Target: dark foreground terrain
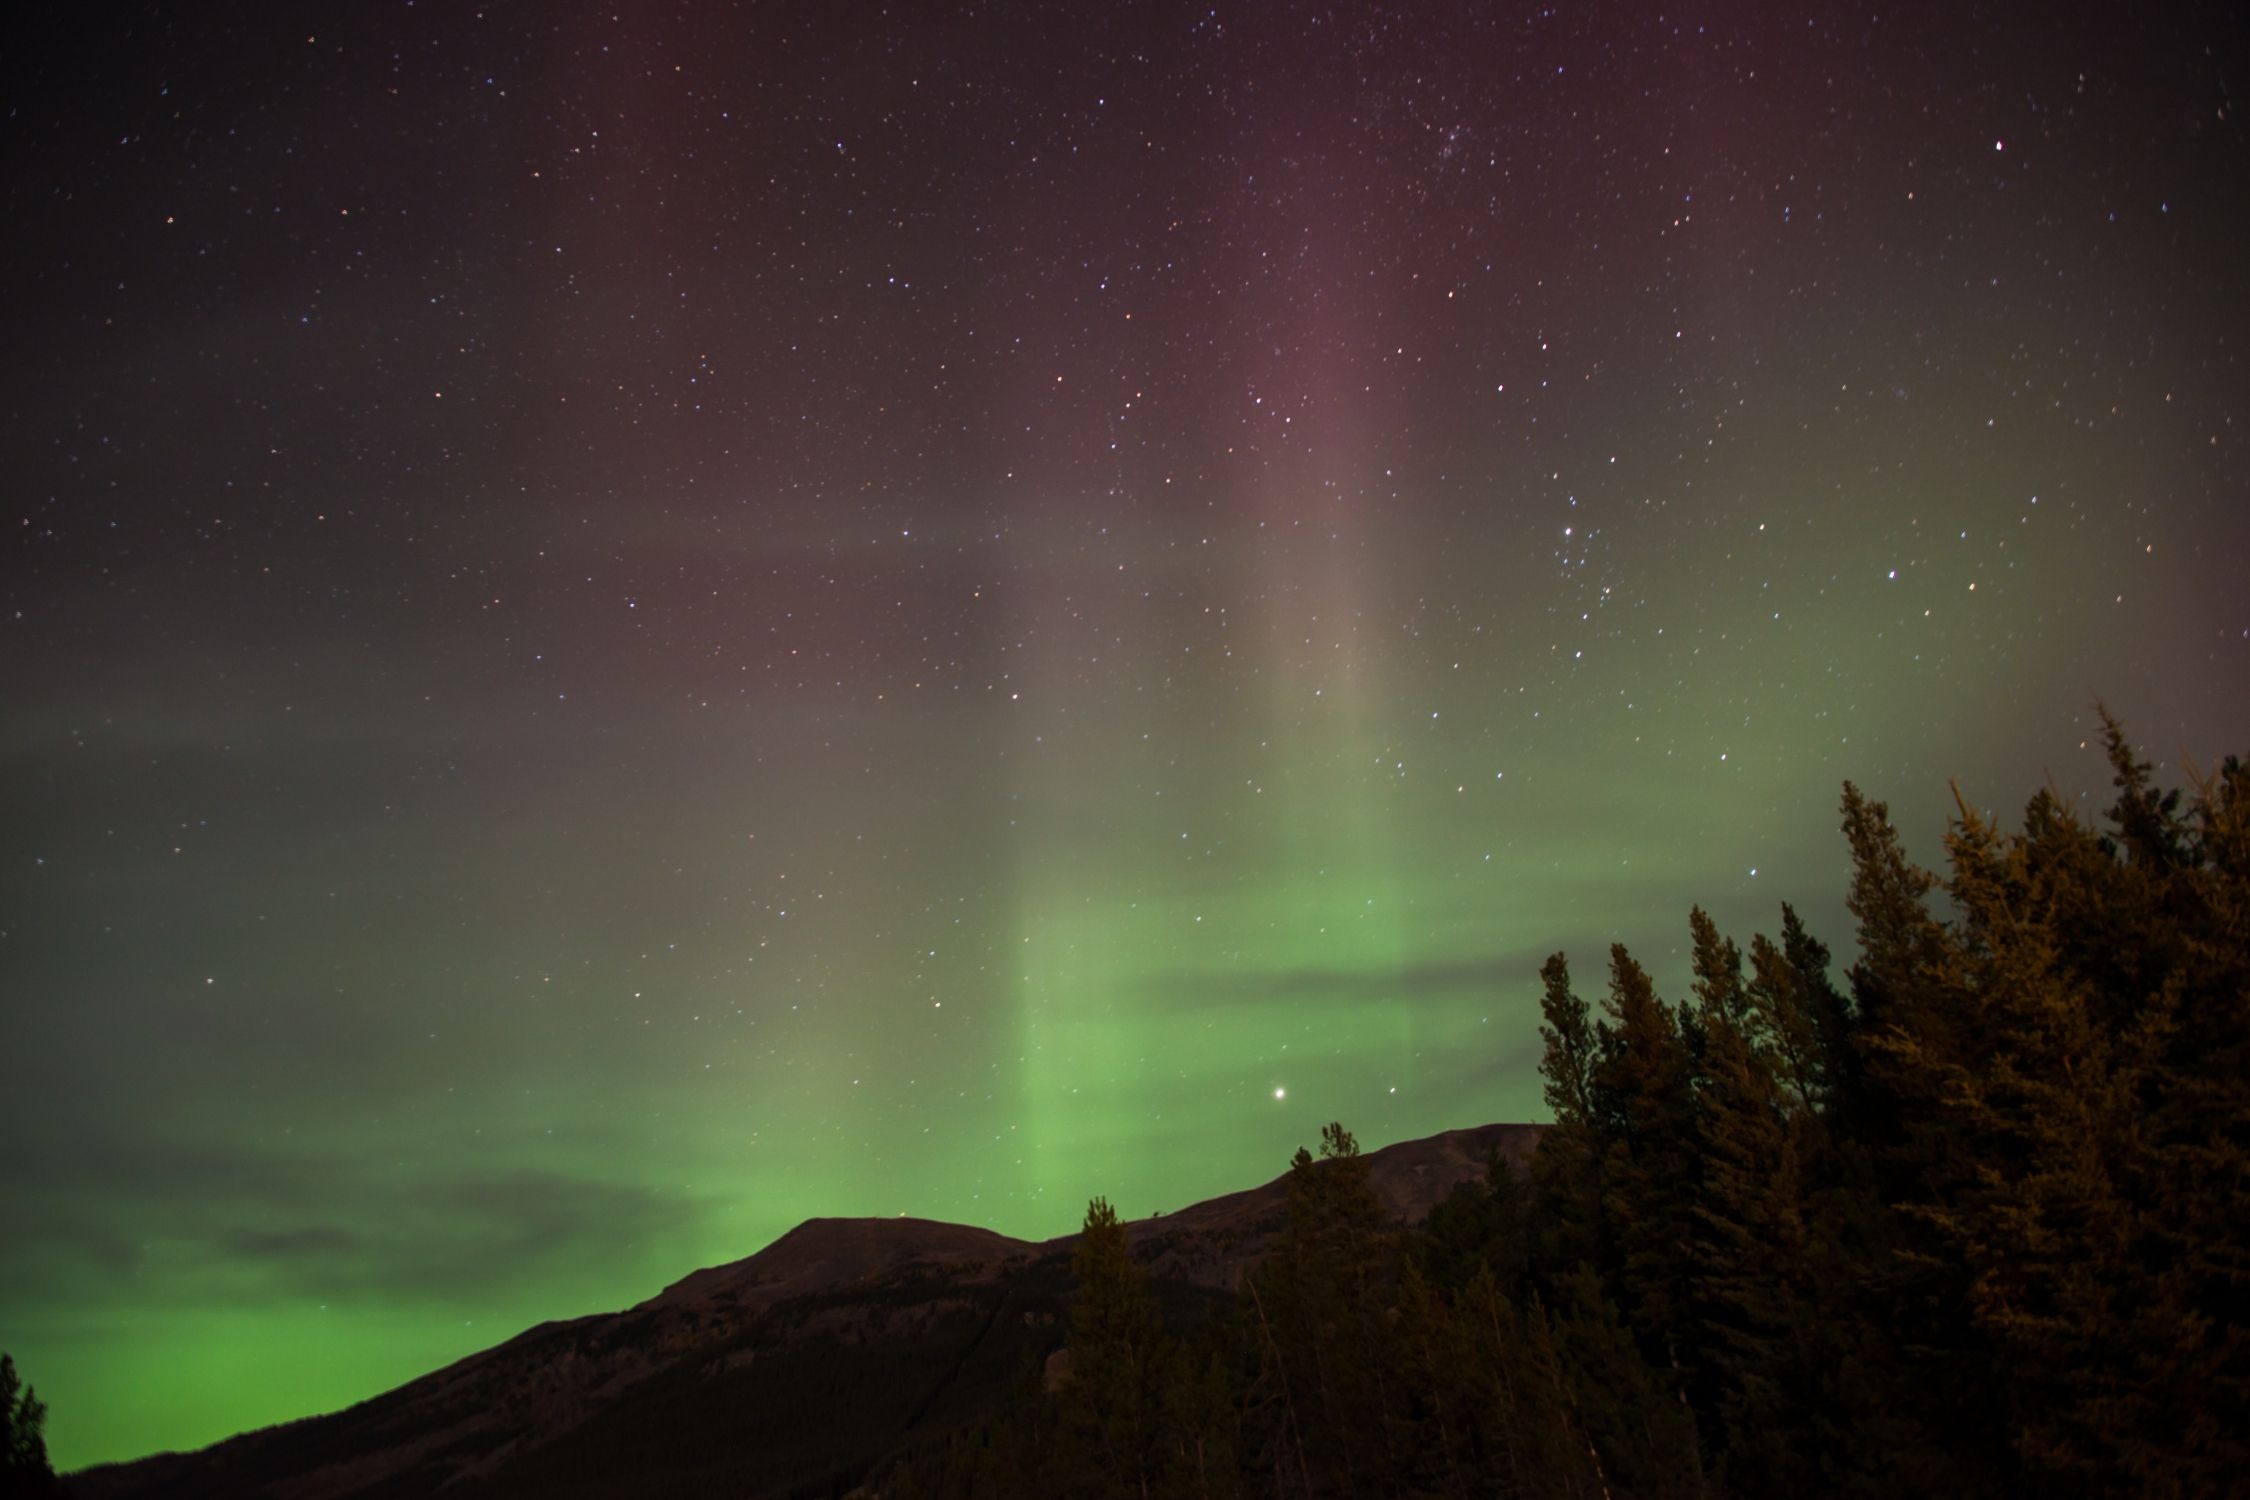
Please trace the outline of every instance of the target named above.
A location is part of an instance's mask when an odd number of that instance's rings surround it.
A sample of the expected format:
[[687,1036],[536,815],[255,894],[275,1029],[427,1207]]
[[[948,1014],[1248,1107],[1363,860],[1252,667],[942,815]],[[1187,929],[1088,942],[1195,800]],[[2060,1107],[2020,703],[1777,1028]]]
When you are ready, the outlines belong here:
[[[513,1496],[832,1495],[986,1417],[1064,1341],[1076,1235],[1036,1244],[961,1225],[910,1219],[810,1220],[747,1260],[696,1272],[630,1310],[541,1325],[504,1344],[346,1410],[236,1437],[204,1450],[94,1468],[69,1479],[72,1497],[244,1497]],[[1151,1293],[1177,1319],[1231,1306],[1234,1289],[1287,1225],[1285,1178],[1127,1227]],[[1368,1155],[1370,1187],[1398,1221],[1417,1222],[1458,1185],[1482,1179],[1493,1152],[1522,1162],[1537,1143],[1539,1126],[1489,1125],[1391,1146]]]

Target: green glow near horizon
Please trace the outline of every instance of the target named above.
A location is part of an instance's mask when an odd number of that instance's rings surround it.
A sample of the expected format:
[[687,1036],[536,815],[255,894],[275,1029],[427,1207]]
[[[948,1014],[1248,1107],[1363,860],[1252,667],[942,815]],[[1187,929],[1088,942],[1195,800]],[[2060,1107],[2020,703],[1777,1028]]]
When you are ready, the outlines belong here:
[[[359,1399],[550,1319],[631,1304],[697,1267],[742,1257],[807,1216],[903,1213],[972,1222],[1031,1239],[1069,1232],[1096,1192],[1139,1217],[1268,1179],[1332,1117],[1375,1145],[1487,1120],[1538,1117],[1535,965],[1547,950],[1571,949],[1584,993],[1599,994],[1602,945],[1626,938],[1677,991],[1685,901],[1699,896],[1739,935],[1776,926],[1779,899],[1795,898],[1844,957],[1840,850],[1828,832],[1825,756],[1803,772],[1722,728],[1654,750],[1599,732],[1600,710],[1508,754],[1506,777],[1491,775],[1493,716],[1457,707],[1432,728],[1415,689],[1276,730],[1274,712],[1164,766],[1164,775],[1027,776],[1028,801],[1068,812],[953,851],[916,852],[912,826],[857,836],[862,868],[903,861],[891,880],[809,896],[739,939],[710,889],[668,913],[641,901],[543,971],[451,936],[399,1026],[422,966],[396,944],[352,949],[368,1004],[344,1010],[359,1040],[277,1073],[206,1052],[199,1077],[141,1071],[143,1087],[180,1104],[168,1132],[184,1173],[208,1186],[174,1223],[118,1224],[121,1271],[47,1264],[48,1301],[10,1321],[11,1347],[53,1408],[50,1442],[66,1465],[186,1445]],[[173,983],[190,1004],[221,1005],[204,966],[238,989],[281,956],[247,930],[181,965]],[[943,902],[961,860],[1015,870],[1005,904]],[[637,814],[572,834],[630,865]],[[575,929],[608,895],[556,885],[552,919]],[[1362,728],[1362,716],[1419,732],[1405,770]],[[244,894],[246,909],[285,911],[296,897],[269,883]],[[64,1216],[100,1211],[58,1184],[47,1201]],[[791,833],[776,868],[819,849],[812,833]],[[1187,704],[1175,722],[1209,725],[1209,704]],[[505,951],[524,917],[492,929]]]
[[[476,867],[492,837],[426,823],[411,841],[469,860],[455,891],[418,894],[401,931],[323,925],[328,896],[272,877],[239,876],[239,908],[153,981],[77,947],[71,965],[171,995],[217,1036],[264,1024],[292,1061],[162,1028],[144,1039],[194,1062],[175,1069],[126,1038],[117,1086],[167,1106],[164,1152],[131,1197],[88,1199],[60,1181],[42,1192],[48,1215],[98,1227],[116,1262],[36,1265],[44,1296],[8,1322],[10,1346],[52,1407],[50,1442],[66,1466],[200,1442],[362,1398],[549,1319],[628,1305],[693,1269],[745,1256],[807,1216],[915,1213],[1036,1239],[1069,1232],[1096,1192],[1136,1217],[1267,1180],[1332,1117],[1373,1145],[1489,1120],[1538,1118],[1536,963],[1555,947],[1572,951],[1583,993],[1599,994],[1603,946],[1621,937],[1678,993],[1686,902],[1700,898],[1738,935],[1775,928],[1787,897],[1846,958],[1841,851],[1826,825],[1845,749],[1817,744],[1817,716],[1781,717],[1759,737],[1686,716],[1694,687],[1653,704],[1676,729],[1635,742],[1636,711],[1550,699],[1541,714],[1453,698],[1433,723],[1430,686],[1374,660],[1356,700],[1230,711],[1222,687],[1188,696],[1149,731],[1093,701],[1026,726],[983,707],[926,719],[863,780],[905,786],[911,756],[967,765],[996,731],[1021,766],[976,795],[1001,812],[988,824],[885,795],[853,809],[851,782],[820,794],[851,830],[839,845],[819,821],[761,821],[754,847],[726,815],[679,848],[701,877],[687,882],[636,852],[648,808],[571,823],[572,860],[554,865],[503,823],[506,866]],[[288,1031],[292,985],[337,994],[323,1032]],[[1938,805],[1927,787],[1893,789],[1925,852]],[[726,807],[724,784],[689,775],[671,793],[680,809]],[[754,865],[775,896],[745,924],[733,897]],[[554,868],[516,896],[505,870]],[[467,933],[451,914],[465,898],[488,918]],[[1979,775],[2036,785],[2004,757]],[[311,935],[276,947],[261,929],[279,923]],[[145,908],[161,912],[183,892],[156,885]]]

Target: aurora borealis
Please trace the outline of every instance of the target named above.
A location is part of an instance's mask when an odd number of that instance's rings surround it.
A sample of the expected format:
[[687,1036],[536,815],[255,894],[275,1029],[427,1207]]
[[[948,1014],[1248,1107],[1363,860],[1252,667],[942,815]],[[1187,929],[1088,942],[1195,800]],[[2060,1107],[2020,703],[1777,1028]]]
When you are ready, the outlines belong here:
[[58,8],[7,57],[5,746],[9,810],[0,873],[0,1339],[47,1401],[58,1465],[127,1457],[345,1404],[549,1319],[626,1305],[817,1215],[914,1213],[1039,1238],[1070,1231],[1095,1192],[1134,1217],[1267,1179],[1330,1118],[1370,1143],[1539,1115],[1537,963],[1568,948],[1587,994],[1619,938],[1676,994],[1690,902],[1744,939],[1789,901],[1848,959],[1835,794],[1846,776],[1892,803],[1918,856],[1933,860],[1950,793],[2011,810],[2046,778],[2099,804],[2098,695],[2164,769],[2250,747],[2241,19],[2222,9],[1777,7],[491,5],[381,2],[318,17],[237,5]]

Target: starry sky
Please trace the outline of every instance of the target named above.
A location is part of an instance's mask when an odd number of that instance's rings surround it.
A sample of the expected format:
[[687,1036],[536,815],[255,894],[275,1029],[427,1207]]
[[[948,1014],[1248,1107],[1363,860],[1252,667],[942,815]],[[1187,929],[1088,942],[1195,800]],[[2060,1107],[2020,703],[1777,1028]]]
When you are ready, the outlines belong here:
[[1370,1143],[1540,1115],[1536,965],[1567,948],[1589,994],[1617,937],[1678,994],[1690,902],[1745,939],[1790,901],[1848,958],[1839,783],[1890,799],[1918,856],[1934,861],[1950,792],[2011,811],[2044,780],[2101,801],[2091,705],[2106,700],[2161,767],[2250,748],[2243,26],[2222,6],[1518,5],[369,4],[56,6],[6,50],[1,735],[7,790],[0,859],[0,1338],[48,1400],[58,1463],[127,1457],[347,1403],[549,1318],[623,1306],[816,1215],[916,1213],[1038,1238],[1072,1230],[1095,1192],[1135,1217],[1269,1178],[1332,1117]]

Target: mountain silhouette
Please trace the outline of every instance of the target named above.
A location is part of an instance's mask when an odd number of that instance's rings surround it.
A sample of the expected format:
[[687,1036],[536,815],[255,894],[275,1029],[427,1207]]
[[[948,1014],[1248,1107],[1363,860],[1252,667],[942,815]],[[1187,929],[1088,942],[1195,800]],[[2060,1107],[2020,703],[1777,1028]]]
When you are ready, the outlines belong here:
[[[1073,1235],[1035,1243],[968,1226],[924,1219],[808,1220],[747,1259],[694,1272],[629,1310],[549,1323],[345,1410],[240,1435],[199,1451],[95,1467],[71,1476],[69,1494],[81,1497],[335,1497],[841,1494],[886,1460],[942,1438],[997,1408],[1026,1370],[1061,1344],[1070,1297]],[[1286,1225],[1285,1177],[1127,1226],[1134,1254],[1158,1297],[1177,1312],[1221,1306]],[[1368,1154],[1371,1182],[1384,1207],[1400,1221],[1418,1222],[1457,1185],[1480,1177],[1494,1151],[1521,1163],[1537,1143],[1540,1126],[1490,1125],[1393,1145]]]

